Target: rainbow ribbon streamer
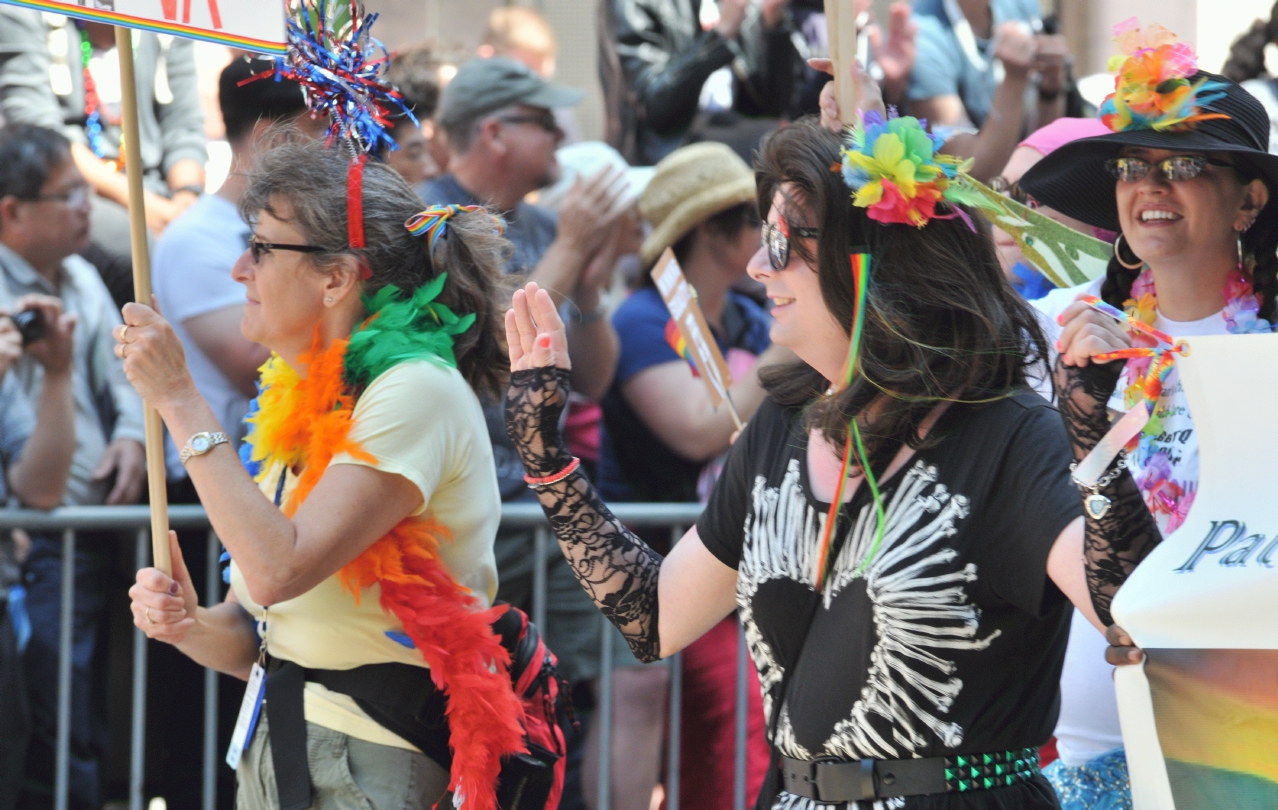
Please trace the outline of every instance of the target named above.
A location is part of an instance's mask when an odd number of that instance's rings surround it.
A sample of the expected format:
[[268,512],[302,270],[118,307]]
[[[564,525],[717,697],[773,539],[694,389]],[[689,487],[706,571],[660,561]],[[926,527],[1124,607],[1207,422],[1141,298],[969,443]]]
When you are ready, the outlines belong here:
[[[1164,345],[1164,347],[1133,347],[1096,354],[1092,360],[1100,363],[1137,358],[1151,358],[1152,362],[1145,375],[1139,381],[1141,393],[1145,400],[1142,404],[1151,418],[1174,364],[1175,356],[1187,353],[1187,345],[1123,312],[1094,296],[1080,296],[1081,300],[1097,311],[1114,318],[1131,330],[1143,333]],[[1124,432],[1124,426],[1128,420],[1120,420],[1111,429],[1084,462],[1100,463],[1100,458],[1093,459],[1104,447],[1124,445],[1129,452],[1135,450],[1142,431]],[[1099,469],[1103,470],[1117,453],[1116,448]],[[1142,429],[1148,429],[1149,419],[1141,423]],[[1125,441],[1119,441],[1120,433],[1125,437]]]
[[[448,219],[459,213],[486,212],[484,206],[474,205],[442,205],[430,207],[409,218],[405,223],[407,230],[414,236],[427,235],[429,240],[429,249],[433,253],[437,241],[446,231]],[[504,223],[499,219],[494,217],[497,221],[499,234],[504,231]]]
[[[843,463],[836,489],[827,514],[817,561],[816,590],[821,592],[833,562],[829,557],[834,530],[854,455],[872,495],[877,515],[875,540],[855,573],[860,574],[866,569],[877,553],[884,535],[886,519],[884,504],[877,480],[870,466],[857,420],[854,416],[850,421],[847,439],[845,443]],[[856,293],[848,358],[841,387],[846,388],[851,385],[859,366],[860,349],[871,268],[871,255],[866,253],[851,254],[850,260]]]

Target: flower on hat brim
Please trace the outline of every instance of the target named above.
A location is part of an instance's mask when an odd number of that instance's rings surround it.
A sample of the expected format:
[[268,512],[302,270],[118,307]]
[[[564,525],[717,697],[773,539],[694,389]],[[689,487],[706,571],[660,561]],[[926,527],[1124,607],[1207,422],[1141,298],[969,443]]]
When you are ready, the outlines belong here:
[[1149,130],[1179,132],[1191,130],[1201,121],[1228,118],[1225,114],[1204,111],[1210,104],[1224,97],[1225,83],[1204,78],[1194,82],[1190,79],[1198,72],[1196,55],[1190,46],[1178,41],[1175,34],[1156,24],[1143,31],[1134,17],[1114,27],[1115,41],[1121,52],[1110,60],[1111,70],[1116,70],[1115,91],[1103,101],[1098,114],[1102,122],[1113,131]]

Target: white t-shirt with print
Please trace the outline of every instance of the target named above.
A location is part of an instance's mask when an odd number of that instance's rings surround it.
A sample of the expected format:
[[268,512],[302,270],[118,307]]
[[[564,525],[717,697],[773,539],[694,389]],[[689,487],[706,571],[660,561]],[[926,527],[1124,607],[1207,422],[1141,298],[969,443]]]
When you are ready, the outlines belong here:
[[[1066,766],[1076,767],[1122,744],[1113,683],[1113,667],[1104,661],[1105,639],[1079,612],[1075,611],[1061,682],[1061,709],[1056,731],[1058,753]],[[1174,457],[1180,462],[1178,471],[1185,481],[1196,485],[1198,473],[1198,450],[1191,417],[1185,402],[1177,371],[1172,368],[1157,406],[1156,414],[1162,421],[1163,430],[1153,443],[1154,452]],[[1077,287],[1054,290],[1044,297],[1031,303],[1041,314],[1040,320],[1049,344],[1054,345],[1062,330],[1055,318],[1083,293],[1100,297],[1101,279]],[[1187,337],[1228,333],[1222,311],[1205,318],[1187,322],[1172,321],[1157,313],[1154,327],[1173,337]],[[1124,413],[1127,409],[1121,382],[1109,404],[1111,410]],[[1160,529],[1166,533],[1168,514],[1155,515]],[[1042,384],[1039,391],[1050,396],[1050,387]],[[1142,469],[1132,469],[1139,478]]]

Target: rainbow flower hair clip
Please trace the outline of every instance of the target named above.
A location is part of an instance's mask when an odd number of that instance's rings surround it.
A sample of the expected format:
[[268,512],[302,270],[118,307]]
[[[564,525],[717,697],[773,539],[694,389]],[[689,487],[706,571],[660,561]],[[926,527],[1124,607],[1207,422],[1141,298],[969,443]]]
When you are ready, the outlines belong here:
[[[854,206],[866,208],[869,217],[879,222],[905,224],[921,228],[934,218],[968,217],[957,205],[984,206],[984,197],[970,185],[966,172],[972,161],[938,153],[944,139],[927,132],[925,123],[914,117],[898,116],[893,109],[886,118],[877,111],[867,111],[851,132],[850,140],[843,149],[841,169],[844,181],[854,192]],[[943,202],[955,205],[951,214],[937,214],[936,205]]]
[[1179,41],[1174,33],[1155,23],[1143,30],[1135,17],[1114,26],[1114,40],[1121,52],[1110,59],[1109,69],[1116,72],[1115,91],[1104,100],[1099,110],[1100,120],[1114,132],[1151,129],[1159,131],[1181,132],[1192,130],[1200,121],[1230,117],[1220,113],[1203,112],[1208,105],[1224,97],[1225,83],[1204,78],[1195,83],[1189,80],[1198,71],[1196,54],[1190,46]]

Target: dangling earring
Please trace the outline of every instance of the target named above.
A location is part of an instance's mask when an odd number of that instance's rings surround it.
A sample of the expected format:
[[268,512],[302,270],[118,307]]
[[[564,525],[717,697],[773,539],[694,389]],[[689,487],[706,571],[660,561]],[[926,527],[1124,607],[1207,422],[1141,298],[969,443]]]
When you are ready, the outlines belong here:
[[1244,271],[1243,249],[1241,241],[1241,237],[1244,231],[1236,231],[1236,238],[1238,262],[1237,268],[1240,272]]
[[[1120,232],[1113,243],[1115,259],[1125,268],[1131,270],[1140,270],[1144,264],[1133,252],[1134,263],[1130,263],[1124,260],[1121,254],[1121,248],[1125,241],[1124,235]],[[1129,253],[1131,253],[1129,245]]]

